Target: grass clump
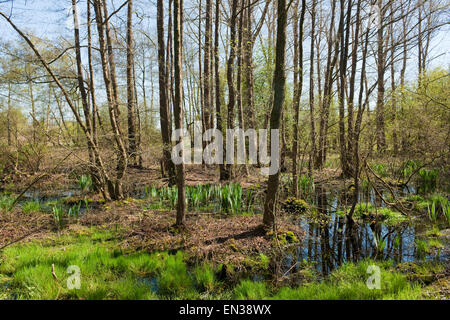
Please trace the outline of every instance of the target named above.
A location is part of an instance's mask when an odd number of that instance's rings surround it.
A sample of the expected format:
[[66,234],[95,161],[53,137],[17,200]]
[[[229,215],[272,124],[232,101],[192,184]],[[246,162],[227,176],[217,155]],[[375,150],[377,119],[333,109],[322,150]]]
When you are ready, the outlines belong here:
[[1,195],[0,198],[0,211],[8,211],[10,210],[12,205],[14,202],[15,198],[10,195]]
[[424,201],[424,198],[422,196],[418,195],[409,195],[405,197],[405,200],[409,202],[415,202]]
[[400,170],[401,176],[406,179],[409,179],[414,172],[422,166],[422,163],[421,162],[417,160],[413,160],[409,159],[401,165]]
[[214,269],[211,265],[207,264],[202,264],[204,265],[196,266],[193,272],[194,279],[197,286],[201,291],[212,292],[214,289],[216,285],[216,277]]
[[425,168],[421,168],[418,173],[420,178],[419,179],[419,185],[418,189],[419,193],[427,193],[434,192],[436,189],[438,181],[439,171],[440,170],[435,169],[429,170]]
[[407,221],[409,219],[408,218],[400,213],[401,212],[394,211],[388,208],[378,208],[377,211],[383,218],[386,225],[393,226],[400,224]]
[[[273,299],[292,300],[368,300],[391,299],[421,299],[421,288],[418,284],[410,282],[404,274],[391,270],[390,262],[377,262],[366,260],[357,264],[349,263],[343,265],[331,273],[330,277],[326,280],[321,282],[313,282],[297,288],[283,288],[272,297]],[[367,285],[367,280],[370,275],[366,272],[371,264],[380,267],[380,289],[370,289]]]
[[55,224],[58,229],[62,229],[63,228],[66,221],[65,220],[65,219],[67,215],[62,205],[56,205],[52,207],[52,211],[53,219]]
[[[351,263],[344,264],[332,272],[329,277],[322,281],[312,281],[295,288],[289,287],[283,287],[277,291],[272,290],[263,282],[255,282],[248,280],[241,281],[234,289],[234,299],[250,300],[255,299],[261,300],[265,299],[286,300],[367,300],[398,299],[400,300],[423,299],[422,288],[418,282],[410,280],[407,275],[394,269],[391,262],[387,261],[382,262],[369,260],[364,260],[357,264]],[[374,273],[368,273],[369,267],[374,265],[380,268],[380,289],[370,289],[367,284],[369,277]]]
[[428,261],[420,263],[406,262],[397,265],[396,270],[407,276],[410,280],[419,282],[424,284],[428,284],[432,282],[438,274],[442,274],[445,270],[445,266],[441,263],[434,261]]
[[184,296],[189,295],[189,293],[193,291],[193,286],[194,282],[187,272],[187,267],[183,260],[183,253],[180,251],[174,255],[170,255],[166,258],[164,267],[161,271],[157,279],[159,293],[165,296],[173,297],[176,296]]
[[[391,262],[363,261],[357,264],[348,263],[335,270],[321,283],[313,277],[307,279],[308,283],[296,288],[282,288],[278,291],[268,283],[263,281],[242,280],[234,287],[226,288],[217,280],[215,267],[207,263],[202,263],[190,269],[185,261],[185,257],[181,251],[173,255],[166,253],[129,252],[121,249],[114,233],[81,227],[75,231],[66,231],[56,238],[14,245],[4,249],[0,256],[0,293],[0,298],[35,299],[88,299],[92,300],[113,299],[189,299],[200,298],[214,299],[218,298],[251,300],[272,299],[416,299],[422,298],[419,282],[409,279],[406,269],[395,270]],[[381,289],[370,290],[366,285],[369,275],[367,270],[370,265],[380,266]],[[78,266],[81,273],[81,288],[69,290],[67,281],[71,275],[67,273],[70,266]],[[261,253],[257,262],[268,266],[269,258]],[[423,272],[440,272],[438,267],[428,267],[424,266]],[[52,277],[52,264],[58,280]]]
[[36,201],[31,201],[25,202],[22,206],[22,211],[27,214],[40,212],[42,208],[42,207],[40,202],[35,200]]
[[260,261],[263,268],[264,269],[268,269],[270,261],[270,258],[264,254],[261,253],[259,256]]
[[271,294],[267,286],[264,282],[256,282],[248,280],[242,280],[234,289],[234,298],[238,300],[262,300],[267,298]]
[[90,175],[82,175],[79,179],[79,185],[82,192],[83,192],[87,191],[91,189],[93,185],[92,179]]
[[[376,207],[369,203],[358,203],[355,207],[354,216],[360,219],[373,221],[377,221],[381,222],[386,225],[391,226],[395,226],[403,223],[409,220],[407,217],[398,212],[385,207],[384,208]],[[350,209],[346,209],[344,210],[339,210],[337,213],[338,215],[343,216],[348,213]]]
[[[206,185],[186,186],[186,203],[188,211],[197,211],[210,212],[216,210],[224,214],[243,215],[243,214],[250,215],[254,213],[254,208],[256,200],[256,193],[254,188],[249,188],[245,193],[240,184],[227,184],[222,186],[210,185]],[[168,207],[172,209],[176,208],[178,193],[176,187],[165,187],[157,188],[153,186],[144,188],[144,196],[152,201],[146,208],[151,209],[161,209]],[[218,204],[217,209],[213,204]]]
[[442,234],[437,225],[432,225],[429,229],[425,231],[424,235],[428,238],[436,238],[441,236]]
[[427,241],[426,240],[422,240],[418,239],[415,242],[416,252],[417,258],[424,261],[429,253],[431,253],[431,251]]
[[384,164],[373,164],[372,166],[371,164],[371,169],[380,176],[383,177],[387,177],[388,173],[387,166]]

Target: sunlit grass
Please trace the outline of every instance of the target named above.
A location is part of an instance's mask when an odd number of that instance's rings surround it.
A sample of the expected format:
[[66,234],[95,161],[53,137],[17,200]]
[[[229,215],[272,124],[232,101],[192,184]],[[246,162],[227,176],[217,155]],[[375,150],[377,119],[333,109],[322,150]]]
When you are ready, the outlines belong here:
[[22,211],[27,214],[32,213],[40,212],[42,208],[41,203],[38,201],[29,201],[22,204]]
[[[241,299],[269,299],[292,300],[367,300],[390,299],[421,299],[422,297],[420,285],[410,282],[406,276],[397,272],[390,270],[391,265],[387,262],[376,262],[368,260],[356,264],[348,263],[333,271],[329,278],[321,282],[315,282],[307,283],[296,288],[284,287],[272,295],[266,284],[249,281],[243,281],[235,290],[236,298]],[[380,289],[370,289],[366,284],[368,277],[367,270],[370,265],[375,265],[380,267]]]
[[198,287],[203,291],[209,292],[213,291],[216,284],[216,276],[214,268],[211,265],[207,264],[203,264],[205,265],[195,267],[193,274]]
[[[113,233],[99,232],[94,229],[83,229],[76,232],[66,233],[51,240],[37,241],[8,247],[0,255],[0,279],[8,279],[7,298],[24,299],[91,299],[95,300],[112,299],[217,299],[221,298],[253,300],[268,299],[327,299],[422,299],[421,287],[417,282],[408,280],[407,276],[395,270],[391,262],[373,261],[368,260],[355,264],[351,263],[345,264],[332,272],[330,276],[321,281],[312,278],[300,286],[276,288],[272,286],[271,282],[246,280],[230,286],[217,279],[218,269],[208,262],[190,266],[186,263],[184,254],[180,251],[173,255],[166,253],[127,252],[118,248],[118,243]],[[366,283],[369,276],[367,270],[370,265],[379,266],[381,271],[381,290],[369,289]],[[66,282],[70,276],[67,272],[69,266],[79,266],[81,273],[81,288],[69,290]],[[268,264],[268,256],[260,255],[261,263]],[[52,275],[53,264],[57,280]]]
[[15,198],[9,195],[0,195],[0,211],[6,211],[10,210],[11,207],[14,202]]
[[[50,241],[34,242],[9,247],[5,249],[0,257],[0,274],[11,278],[12,288],[12,296],[19,299],[135,299],[150,299],[197,298],[204,293],[211,293],[218,285],[214,268],[208,264],[202,264],[195,267],[190,271],[184,260],[184,256],[181,251],[174,255],[170,255],[166,253],[152,253],[138,252],[128,253],[118,249],[116,241],[111,239],[112,235],[108,233],[99,233],[91,230],[84,233],[73,235],[65,235]],[[81,273],[81,288],[69,290],[66,281],[71,276],[67,272],[68,266],[79,266]],[[52,264],[58,279],[52,277]]]

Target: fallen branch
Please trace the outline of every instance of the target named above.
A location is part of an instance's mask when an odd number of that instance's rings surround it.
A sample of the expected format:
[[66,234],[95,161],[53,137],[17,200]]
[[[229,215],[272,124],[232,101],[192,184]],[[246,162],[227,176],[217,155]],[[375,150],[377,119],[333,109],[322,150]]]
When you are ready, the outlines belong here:
[[53,277],[55,281],[59,283],[59,280],[55,272],[55,267],[53,263],[52,265],[52,270],[51,272]]
[[[366,160],[365,162],[365,168],[366,174],[370,184],[374,187],[373,188],[382,201],[386,203],[389,206],[393,207],[410,218],[409,210],[403,207],[403,205],[398,201],[394,191],[393,190],[389,184],[387,183],[379,176],[369,167]],[[375,184],[372,184],[370,178],[368,174],[367,169],[380,181],[387,187],[394,198],[395,203],[391,203],[386,200],[379,191],[376,187]],[[396,204],[400,203],[401,208]]]
[[0,251],[1,251],[7,247],[11,245],[21,241],[25,239],[31,235],[36,233],[44,229],[44,227],[41,227],[41,228],[34,230],[27,234],[13,241],[6,244],[1,247],[0,246]]

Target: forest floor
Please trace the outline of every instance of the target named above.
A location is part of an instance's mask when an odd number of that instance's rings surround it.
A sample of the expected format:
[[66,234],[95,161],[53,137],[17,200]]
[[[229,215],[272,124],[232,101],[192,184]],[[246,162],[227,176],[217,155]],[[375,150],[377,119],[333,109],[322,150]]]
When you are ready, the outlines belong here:
[[[141,193],[143,186],[167,186],[167,180],[160,177],[159,167],[155,166],[145,169],[130,169],[126,183],[129,187],[130,197],[124,200],[105,203],[98,195],[75,192],[77,181],[64,172],[44,177],[30,189],[28,193],[51,202],[63,199],[67,205],[75,204],[83,199],[89,199],[89,209],[77,218],[68,217],[64,228],[57,227],[50,211],[42,209],[31,213],[23,213],[23,204],[17,205],[14,210],[0,213],[0,300],[2,288],[7,289],[13,293],[3,298],[80,298],[84,299],[93,298],[94,291],[103,299],[165,298],[212,299],[218,298],[343,299],[449,299],[449,261],[419,263],[420,267],[402,269],[398,265],[377,261],[381,266],[386,278],[399,280],[399,287],[389,285],[378,294],[364,288],[366,274],[364,268],[371,260],[365,260],[356,265],[339,267],[325,278],[314,269],[309,261],[300,261],[288,270],[282,268],[281,256],[295,249],[307,237],[296,216],[284,214],[279,216],[277,224],[278,237],[263,230],[261,226],[262,216],[260,212],[240,215],[224,215],[219,213],[190,210],[186,216],[186,229],[181,232],[173,226],[175,222],[175,211],[165,206],[152,207]],[[46,277],[36,281],[21,277],[22,273],[43,271],[51,267],[53,258],[43,261],[28,257],[26,252],[36,250],[36,245],[40,249],[38,256],[53,257],[61,277],[65,278],[63,270],[69,262],[90,259],[91,251],[103,248],[112,255],[104,259],[117,259],[117,255],[127,257],[134,254],[147,256],[138,258],[139,262],[127,267],[140,269],[131,273],[114,271],[114,280],[109,285],[118,285],[115,281],[127,279],[133,287],[143,274],[148,280],[147,286],[151,287],[158,283],[159,288],[150,295],[135,296],[126,294],[125,288],[116,289],[115,294],[99,294],[112,288],[89,289],[74,294],[51,287],[38,292],[29,292],[25,289],[31,285],[42,286],[50,280]],[[219,184],[216,168],[188,167],[186,181],[187,186]],[[179,284],[168,284],[164,287],[165,268],[170,268],[170,260],[165,254],[174,255],[178,252],[182,253],[182,259],[176,263],[178,272],[199,273],[194,280],[171,279]],[[330,188],[350,188],[351,181],[339,180],[339,170],[327,169],[315,176],[316,184],[325,184]],[[4,191],[17,194],[33,181],[39,174],[32,176],[13,177],[3,184]],[[235,180],[245,189],[253,187],[264,196],[266,178],[253,173],[250,177]],[[102,271],[104,261],[94,260],[95,268],[89,271],[93,282],[98,280],[95,275]],[[71,255],[70,247],[86,247],[86,256]],[[252,284],[244,281],[255,277],[269,280]],[[199,289],[205,278],[209,279],[211,288]],[[67,251],[62,263],[57,257],[59,250]],[[148,265],[158,265],[158,269],[151,269]],[[184,291],[177,286],[190,288]],[[55,194],[63,195],[56,200]],[[310,283],[305,288],[301,283]]]

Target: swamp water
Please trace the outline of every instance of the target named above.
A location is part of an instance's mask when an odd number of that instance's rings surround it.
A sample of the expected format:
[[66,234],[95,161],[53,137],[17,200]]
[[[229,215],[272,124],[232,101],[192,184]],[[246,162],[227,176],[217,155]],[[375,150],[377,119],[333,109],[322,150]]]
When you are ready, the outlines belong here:
[[[375,221],[373,217],[367,217],[357,220],[357,253],[355,253],[352,245],[347,236],[347,221],[342,209],[351,207],[351,195],[346,191],[332,190],[322,187],[316,187],[314,194],[310,198],[310,203],[314,204],[318,214],[313,216],[309,215],[302,215],[297,220],[305,234],[298,246],[285,255],[282,264],[282,269],[289,274],[289,270],[296,270],[302,261],[312,263],[319,272],[326,275],[339,266],[347,262],[355,261],[355,255],[358,255],[357,261],[367,259],[392,260],[396,263],[422,261],[428,260],[447,261],[450,257],[447,244],[447,250],[432,250],[425,252],[417,249],[417,243],[427,238],[423,235],[433,227],[427,218],[412,215],[399,223],[387,223],[382,220]],[[374,188],[359,192],[358,201],[368,207],[386,208],[386,204],[376,193]],[[415,188],[410,186],[395,191],[397,197],[411,195],[416,193]],[[388,196],[388,191],[381,194],[385,200]]]
[[[313,191],[305,197],[310,206],[315,209],[315,214],[299,214],[291,215],[294,222],[300,226],[304,233],[298,244],[292,245],[282,254],[281,263],[281,271],[287,275],[299,270],[305,262],[313,267],[324,276],[328,275],[332,270],[349,261],[355,261],[353,247],[346,235],[347,225],[346,218],[342,211],[351,205],[351,192],[344,188],[328,187],[317,185]],[[358,240],[358,260],[369,259],[392,260],[396,263],[430,260],[444,261],[450,258],[448,250],[433,250],[425,253],[417,249],[417,242],[425,239],[424,233],[432,227],[428,219],[413,216],[399,223],[391,224],[366,218],[357,220]],[[28,201],[38,201],[51,208],[52,204],[82,194],[76,189],[57,194],[45,195],[35,192],[26,193],[20,203]],[[379,208],[386,208],[384,201],[377,196],[374,189],[361,190],[358,196],[358,203],[362,203]],[[252,214],[262,214],[263,193],[259,192],[254,194]],[[202,211],[222,213],[220,199],[212,198]],[[144,285],[151,287],[151,291],[157,293],[158,287],[156,278],[141,278],[140,282]],[[396,189],[396,198],[416,194],[415,187],[406,187],[402,189]],[[267,277],[259,274],[252,274],[253,281],[260,281]],[[133,196],[139,199],[147,198],[144,192],[139,192]],[[242,203],[246,203],[248,194],[244,191],[242,195]],[[383,198],[388,198],[390,193],[384,192]],[[83,203],[80,214],[86,211]],[[188,211],[195,210],[188,206]]]
[[[316,185],[305,197],[309,206],[315,210],[316,214],[303,213],[291,215],[294,223],[298,224],[305,233],[297,246],[291,245],[289,250],[282,254],[281,270],[287,274],[294,270],[298,270],[304,261],[313,265],[321,274],[326,275],[339,266],[347,262],[355,262],[366,259],[392,260],[396,263],[434,260],[443,261],[450,259],[448,247],[444,250],[437,249],[425,250],[418,249],[418,242],[426,240],[425,232],[434,227],[427,218],[414,213],[410,217],[400,216],[400,221],[391,221],[369,215],[365,217],[356,217],[356,211],[354,215],[357,220],[357,254],[347,236],[347,223],[344,211],[350,207],[352,202],[352,192],[345,188]],[[358,203],[362,204],[368,208],[388,209],[383,199],[390,199],[392,195],[386,190],[379,190],[383,198],[382,200],[373,188],[361,188],[358,197]],[[207,205],[193,208],[188,203],[187,208],[188,212],[196,211],[218,213],[224,213],[221,204],[221,199],[212,197]],[[262,214],[264,196],[263,192],[256,192],[252,194],[252,210],[242,210],[240,214]],[[412,185],[393,189],[396,199],[417,194],[416,188]],[[140,199],[148,198],[144,191],[140,191],[134,196]],[[242,203],[248,202],[248,193],[244,190],[242,194]],[[279,196],[285,199],[290,195],[286,188]]]

